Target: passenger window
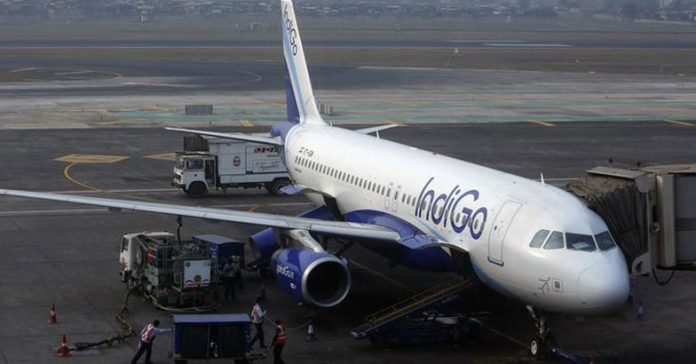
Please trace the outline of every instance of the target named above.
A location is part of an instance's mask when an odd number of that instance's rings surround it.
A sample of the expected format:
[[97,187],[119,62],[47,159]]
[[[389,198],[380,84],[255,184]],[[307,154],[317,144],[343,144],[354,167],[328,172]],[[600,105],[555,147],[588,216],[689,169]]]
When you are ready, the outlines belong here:
[[596,241],[598,246],[600,250],[605,251],[611,249],[616,246],[616,244],[610,233],[606,231],[599,234],[595,235]]
[[549,230],[539,230],[534,236],[529,245],[529,246],[533,248],[537,248],[541,247],[543,243],[549,234]]
[[544,246],[544,249],[560,249],[564,248],[564,240],[563,233],[556,231],[552,232],[552,233]]
[[400,192],[396,191],[395,190],[394,199],[396,201],[398,201],[398,193]]
[[588,251],[595,251],[596,247],[592,235],[586,235],[571,233],[566,233],[567,249],[571,250]]

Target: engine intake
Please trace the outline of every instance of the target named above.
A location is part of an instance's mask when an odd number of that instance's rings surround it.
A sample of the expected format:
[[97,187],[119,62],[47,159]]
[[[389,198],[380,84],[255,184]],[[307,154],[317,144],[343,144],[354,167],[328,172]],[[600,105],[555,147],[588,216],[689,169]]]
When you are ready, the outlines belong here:
[[346,263],[330,253],[323,251],[318,252],[299,247],[281,249],[275,252],[272,260],[273,264],[272,268],[280,285],[284,289],[298,301],[305,302],[320,307],[326,308],[335,306],[344,300],[349,292],[351,284],[351,277]]

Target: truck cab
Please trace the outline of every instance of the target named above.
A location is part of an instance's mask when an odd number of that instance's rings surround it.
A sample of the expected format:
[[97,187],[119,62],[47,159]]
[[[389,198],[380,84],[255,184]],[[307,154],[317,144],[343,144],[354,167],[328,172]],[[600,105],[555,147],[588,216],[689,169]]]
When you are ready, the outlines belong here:
[[207,153],[177,153],[175,161],[173,185],[182,188],[190,197],[204,197],[209,189],[217,187],[217,170],[215,157],[208,154]]
[[169,241],[176,241],[176,236],[168,232],[143,232],[139,233],[135,233],[123,234],[119,255],[120,270],[119,274],[123,283],[136,284],[132,281],[139,275],[142,274],[142,270],[147,259],[147,254],[140,242],[144,237],[164,242]]

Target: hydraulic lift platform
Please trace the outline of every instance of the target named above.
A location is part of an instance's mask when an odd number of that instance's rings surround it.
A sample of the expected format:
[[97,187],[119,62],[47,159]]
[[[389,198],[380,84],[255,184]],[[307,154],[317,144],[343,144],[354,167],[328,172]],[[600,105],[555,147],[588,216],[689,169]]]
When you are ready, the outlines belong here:
[[471,277],[446,283],[429,289],[366,317],[365,323],[351,331],[353,339],[370,339],[371,343],[404,344],[427,341],[434,342],[440,342],[446,340],[456,340],[469,334],[480,326],[478,320],[459,315],[440,315],[436,310],[439,306],[449,303],[459,298],[460,294],[473,285],[474,281]]

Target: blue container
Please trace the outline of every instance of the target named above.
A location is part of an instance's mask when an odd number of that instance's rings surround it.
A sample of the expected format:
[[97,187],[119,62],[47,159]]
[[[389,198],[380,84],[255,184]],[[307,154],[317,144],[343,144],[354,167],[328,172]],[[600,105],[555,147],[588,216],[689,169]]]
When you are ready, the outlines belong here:
[[213,257],[217,263],[218,270],[221,270],[225,263],[228,257],[235,255],[239,256],[241,260],[241,266],[244,266],[244,243],[237,240],[218,235],[208,234],[206,235],[198,235],[193,237],[193,242],[197,244],[201,244],[205,246],[210,250]]
[[186,359],[245,358],[250,350],[251,330],[250,332],[251,320],[247,314],[188,314],[186,315],[172,315],[174,340],[173,341],[173,352],[178,359]]

